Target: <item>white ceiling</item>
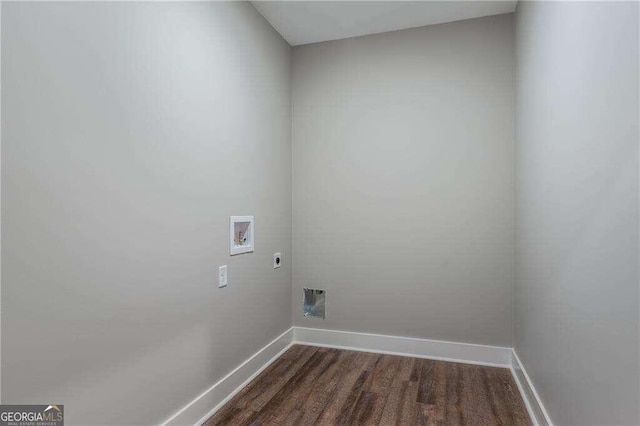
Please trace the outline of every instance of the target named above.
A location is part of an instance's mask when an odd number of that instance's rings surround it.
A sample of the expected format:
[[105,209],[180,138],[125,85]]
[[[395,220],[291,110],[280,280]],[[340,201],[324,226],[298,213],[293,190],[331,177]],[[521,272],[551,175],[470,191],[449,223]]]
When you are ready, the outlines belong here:
[[484,0],[456,1],[449,1],[252,1],[255,7],[283,37],[292,46],[410,28],[486,16],[514,12],[517,0],[482,1]]

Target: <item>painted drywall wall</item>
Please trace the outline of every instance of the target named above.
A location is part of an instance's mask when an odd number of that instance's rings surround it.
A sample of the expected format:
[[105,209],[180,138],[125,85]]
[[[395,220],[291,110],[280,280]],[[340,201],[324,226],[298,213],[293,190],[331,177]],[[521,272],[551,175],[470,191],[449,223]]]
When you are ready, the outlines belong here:
[[[511,346],[513,259],[513,141],[514,63],[512,14],[419,28],[293,48],[293,175],[294,325],[505,346]],[[327,289],[326,320],[304,318],[302,312],[302,291],[304,287]]]
[[516,165],[517,179],[515,326],[515,348],[554,423],[562,425],[639,424],[640,376],[638,287],[639,283],[639,133],[638,2],[519,2],[516,14],[517,50]]
[[[290,48],[249,3],[91,3],[4,3],[2,14],[2,294],[2,382],[4,403],[63,403],[68,424],[157,424],[171,415],[291,325],[291,197]],[[229,257],[229,215],[255,215],[255,253]],[[217,267],[228,264],[229,288],[217,289]],[[272,269],[272,253],[283,252],[283,268]]]

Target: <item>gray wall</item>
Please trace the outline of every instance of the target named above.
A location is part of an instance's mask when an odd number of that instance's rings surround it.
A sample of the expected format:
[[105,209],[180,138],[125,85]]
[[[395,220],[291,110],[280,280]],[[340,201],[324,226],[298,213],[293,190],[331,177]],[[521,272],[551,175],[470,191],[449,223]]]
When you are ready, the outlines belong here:
[[[513,141],[514,63],[512,18],[510,14],[293,48],[293,151],[294,285],[293,312],[295,325],[496,345],[511,346],[512,332],[513,232]],[[302,317],[302,287],[327,289],[327,317],[326,321]]]
[[517,10],[517,141],[516,156],[517,184],[515,324],[515,347],[554,423],[561,425],[639,424],[639,293],[639,130],[638,3],[519,2]]
[[[68,424],[146,424],[161,422],[291,325],[291,231],[290,48],[249,3],[4,3],[2,14],[2,373],[3,403],[64,403]],[[234,214],[255,214],[256,252],[229,258],[228,217]],[[217,289],[217,266],[229,264],[229,288]],[[283,251],[284,267],[272,270],[272,252]]]

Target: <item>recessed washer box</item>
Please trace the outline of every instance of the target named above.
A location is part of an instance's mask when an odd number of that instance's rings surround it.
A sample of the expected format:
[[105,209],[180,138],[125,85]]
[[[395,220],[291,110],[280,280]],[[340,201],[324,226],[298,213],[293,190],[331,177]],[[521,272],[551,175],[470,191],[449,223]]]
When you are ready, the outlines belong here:
[[254,242],[255,238],[254,229],[254,216],[230,216],[230,255],[234,255],[252,252],[254,251]]

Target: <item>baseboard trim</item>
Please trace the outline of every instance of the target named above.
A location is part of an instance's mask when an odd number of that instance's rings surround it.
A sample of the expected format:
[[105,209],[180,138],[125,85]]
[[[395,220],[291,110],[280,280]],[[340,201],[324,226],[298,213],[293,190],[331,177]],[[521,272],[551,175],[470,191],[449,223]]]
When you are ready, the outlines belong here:
[[506,368],[510,368],[530,415],[536,424],[553,426],[539,397],[517,355],[512,348],[385,335],[300,327],[291,327],[257,352],[165,421],[162,425],[200,425],[216,412],[227,402],[294,344],[306,345],[421,358]]
[[293,340],[294,332],[292,327],[273,340],[209,388],[200,394],[192,401],[165,421],[162,425],[200,425],[218,410],[250,382],[294,344]]
[[531,380],[514,349],[512,352],[511,371],[533,422],[537,425],[546,426],[553,426],[550,418]]
[[299,344],[378,353],[423,358],[446,361],[509,368],[511,364],[511,348],[415,338],[321,329],[298,327],[294,327],[294,343]]

